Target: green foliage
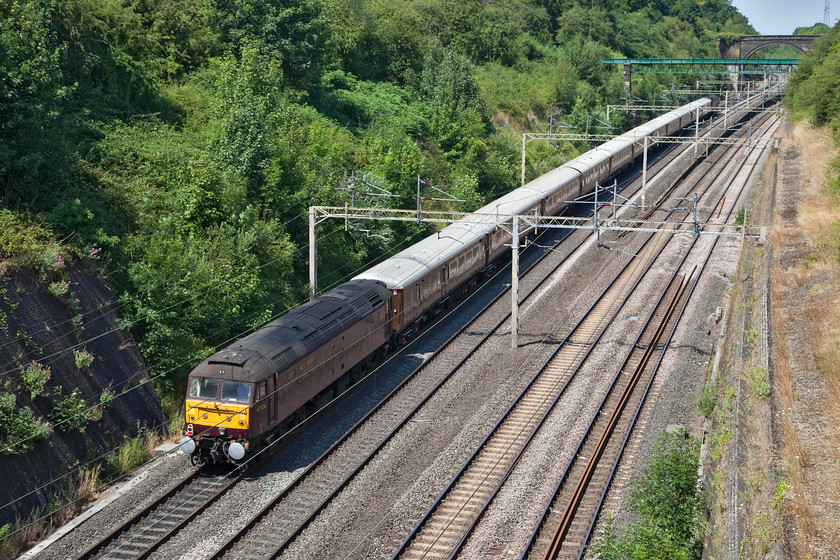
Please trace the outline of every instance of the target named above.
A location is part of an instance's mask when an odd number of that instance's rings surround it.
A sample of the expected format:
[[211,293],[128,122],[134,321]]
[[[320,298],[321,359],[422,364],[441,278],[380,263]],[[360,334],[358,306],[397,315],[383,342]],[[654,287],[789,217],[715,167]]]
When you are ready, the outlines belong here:
[[325,3],[321,0],[210,0],[215,18],[215,25],[221,34],[223,44],[229,45],[234,53],[245,58],[255,42],[264,46],[266,55],[282,67],[283,75],[295,86],[306,86],[314,80],[325,63],[328,26]]
[[62,387],[59,386],[56,390],[57,395],[60,395],[54,404],[50,415],[50,419],[53,425],[60,430],[66,432],[77,430],[83,433],[87,424],[90,419],[90,412],[84,400],[81,396],[81,391],[77,387],[71,394],[64,396],[62,392]]
[[767,372],[762,368],[756,365],[751,365],[746,368],[745,373],[746,378],[751,391],[759,400],[765,400],[769,395],[771,391],[771,387],[767,376]]
[[821,22],[819,22],[811,26],[799,27],[795,28],[793,32],[794,35],[821,35],[825,34],[829,32],[831,28],[827,25]]
[[55,155],[52,151],[54,138],[40,131],[55,125],[61,103],[69,92],[64,82],[60,68],[63,46],[56,31],[56,5],[49,0],[25,0],[0,3],[0,95],[0,177],[4,186],[3,203],[20,202],[21,198],[48,169]]
[[28,366],[21,368],[21,373],[24,385],[30,393],[30,400],[34,400],[38,396],[43,394],[45,387],[51,376],[51,371],[49,366],[42,365],[36,362],[32,362]]
[[86,369],[91,366],[94,360],[94,356],[84,349],[80,350],[74,350],[74,360],[75,364],[78,369],[82,370]]
[[116,450],[107,455],[104,471],[105,476],[110,476],[127,472],[143,464],[149,457],[149,446],[145,432],[142,429],[137,436],[126,441]]
[[101,407],[103,411],[107,411],[111,409],[113,405],[113,402],[115,397],[114,392],[110,389],[105,389],[100,395],[99,402]]
[[812,49],[800,62],[789,81],[789,90],[784,102],[799,116],[806,118],[815,126],[834,125],[840,112],[840,100],[838,71],[840,70],[840,50],[837,46],[840,42],[840,28],[836,25],[815,42]]
[[655,446],[652,458],[641,479],[634,481],[628,502],[632,510],[639,515],[640,521],[625,526],[623,536],[618,533],[611,518],[607,522],[598,543],[591,549],[603,560],[699,559],[702,548],[700,512],[703,498],[697,484],[697,473],[700,443],[682,430],[677,433],[663,435]]
[[[581,126],[589,115],[604,121],[603,108],[623,95],[621,70],[600,64],[606,56],[696,56],[713,52],[717,34],[750,32],[744,18],[725,0],[688,1],[628,0],[598,4],[577,1],[321,0],[17,0],[0,4],[0,182],[4,208],[0,209],[0,259],[14,266],[35,265],[46,290],[65,301],[76,325],[82,323],[75,297],[69,289],[65,260],[92,264],[109,279],[124,305],[122,325],[131,328],[167,402],[179,401],[186,371],[215,347],[255,327],[302,299],[307,281],[305,212],[310,205],[342,205],[345,169],[381,178],[381,186],[399,196],[386,204],[413,209],[417,176],[451,192],[465,203],[434,203],[440,208],[472,209],[518,186],[521,132],[541,127],[538,116],[550,111]],[[342,223],[319,224],[320,288],[331,287],[424,233],[415,224],[379,224],[344,233]],[[548,171],[584,149],[583,145],[543,146],[529,145],[528,177]],[[649,97],[662,91],[666,78],[637,79],[638,94]],[[617,128],[630,120],[613,119]]]
[[790,487],[787,485],[785,477],[781,477],[778,482],[775,490],[773,499],[771,503],[771,508],[778,510],[781,506],[787,493],[787,491]]
[[0,396],[0,425],[5,431],[5,439],[0,441],[0,445],[6,454],[21,454],[33,449],[36,443],[45,439],[49,434],[50,426],[35,415],[29,407],[17,407],[15,394],[5,393]]
[[715,376],[710,383],[705,386],[702,393],[698,399],[697,406],[700,413],[707,418],[711,418],[715,408],[717,406],[720,393],[720,387],[719,378]]

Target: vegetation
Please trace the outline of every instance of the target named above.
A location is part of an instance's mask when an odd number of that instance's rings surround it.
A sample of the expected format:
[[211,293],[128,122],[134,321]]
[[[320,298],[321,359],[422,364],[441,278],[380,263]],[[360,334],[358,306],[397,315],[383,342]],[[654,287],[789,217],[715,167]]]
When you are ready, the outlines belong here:
[[[798,119],[806,119],[814,126],[828,126],[832,132],[836,143],[840,142],[840,46],[840,24],[837,24],[816,41],[813,48],[801,61],[789,82],[789,91],[785,98],[785,105],[793,111],[794,117]],[[833,165],[834,183],[830,193],[837,195],[840,191],[840,160],[834,160]],[[834,245],[838,248],[837,258],[840,259],[840,243]]]
[[25,406],[21,407],[17,406],[17,400],[15,395],[10,393],[3,393],[0,397],[0,425],[4,430],[7,436],[0,443],[6,453],[16,454],[23,453],[33,448],[36,443],[45,439],[49,433],[50,426],[36,417],[30,408]]
[[58,399],[55,403],[51,412],[50,418],[54,426],[61,431],[68,432],[76,430],[84,432],[87,424],[90,419],[90,412],[86,403],[81,397],[81,391],[77,388],[72,391],[69,395],[63,396],[62,387],[57,388]]
[[[120,1],[116,0],[11,0],[0,3],[0,257],[7,266],[32,266],[40,273],[43,289],[66,303],[78,328],[82,321],[65,266],[79,260],[102,271],[119,295],[123,326],[131,329],[171,412],[179,407],[188,370],[208,353],[306,298],[306,209],[311,205],[344,205],[345,170],[357,170],[398,198],[362,198],[359,204],[413,207],[417,176],[456,195],[469,210],[518,186],[521,131],[541,127],[544,113],[583,130],[590,114],[617,130],[630,124],[621,114],[606,120],[605,105],[624,96],[621,70],[600,63],[605,56],[715,57],[717,37],[754,32],[728,0],[677,1],[614,0],[597,4],[575,0],[425,1],[379,0],[270,0],[260,3],[231,0]],[[319,289],[326,290],[424,233],[414,224],[382,223],[344,232],[343,223],[319,224]],[[534,145],[527,176],[534,177],[587,148],[581,143],[558,149]],[[676,84],[670,77],[646,76],[635,81],[633,95],[649,98]]]
[[840,28],[836,25],[815,43],[813,49],[803,58],[789,81],[789,91],[785,98],[785,102],[798,118],[807,118],[815,126],[831,126],[837,136],[840,113],[840,72],[840,54],[836,46],[840,43]]
[[592,549],[600,560],[619,560],[692,559],[699,558],[702,550],[702,525],[701,508],[703,504],[703,495],[698,488],[697,477],[700,443],[682,430],[676,433],[665,433],[656,444],[651,460],[642,477],[633,483],[628,504],[640,520],[628,524],[621,533],[616,529],[614,518],[609,518],[598,542]]
[[43,394],[46,384],[49,380],[51,375],[51,371],[49,366],[45,366],[36,362],[32,362],[24,368],[22,368],[21,373],[24,385],[30,393],[30,400],[34,400],[38,396]]

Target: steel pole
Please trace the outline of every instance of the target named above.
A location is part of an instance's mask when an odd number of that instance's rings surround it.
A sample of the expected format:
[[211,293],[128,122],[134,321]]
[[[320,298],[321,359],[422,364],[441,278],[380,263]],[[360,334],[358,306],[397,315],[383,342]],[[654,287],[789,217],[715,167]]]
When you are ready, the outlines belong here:
[[519,261],[519,216],[513,216],[512,262],[511,301],[511,348],[518,348],[518,283]]
[[315,222],[315,217],[316,215],[314,207],[310,207],[309,212],[309,270],[310,292],[310,300],[312,300],[316,297],[317,287],[317,244]]
[[649,137],[645,135],[643,143],[644,146],[643,157],[642,184],[641,205],[643,209],[646,205],[647,173],[648,161],[648,141]]

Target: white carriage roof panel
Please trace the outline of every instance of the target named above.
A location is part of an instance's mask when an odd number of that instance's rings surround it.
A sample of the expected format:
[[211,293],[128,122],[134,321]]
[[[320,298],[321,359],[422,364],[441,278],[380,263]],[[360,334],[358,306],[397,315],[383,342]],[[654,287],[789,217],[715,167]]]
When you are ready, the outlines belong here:
[[477,240],[481,239],[486,231],[492,231],[493,225],[476,223],[458,222],[448,226],[358,275],[353,279],[369,279],[382,281],[391,289],[401,289],[412,284],[430,272],[456,256],[468,247],[472,247]]
[[579,156],[565,165],[578,171],[581,173],[585,173],[606,161],[612,156],[609,152],[595,148]]
[[542,197],[549,195],[559,188],[577,180],[580,176],[580,172],[573,168],[565,164],[529,182],[526,186],[540,193]]
[[616,155],[621,151],[626,149],[630,140],[627,138],[617,137],[600,145],[597,149],[605,151],[612,156]]
[[510,215],[521,214],[538,202],[542,197],[542,193],[538,190],[534,189],[530,183],[507,193],[507,194],[477,210],[477,213],[505,216]]

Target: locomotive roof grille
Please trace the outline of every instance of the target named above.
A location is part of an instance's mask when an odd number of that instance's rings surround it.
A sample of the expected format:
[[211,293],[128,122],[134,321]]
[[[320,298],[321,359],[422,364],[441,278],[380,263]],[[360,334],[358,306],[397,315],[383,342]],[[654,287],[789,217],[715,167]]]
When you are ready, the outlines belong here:
[[297,354],[295,353],[293,348],[287,348],[282,352],[272,358],[272,362],[277,366],[280,371],[284,370],[291,366],[298,358]]

